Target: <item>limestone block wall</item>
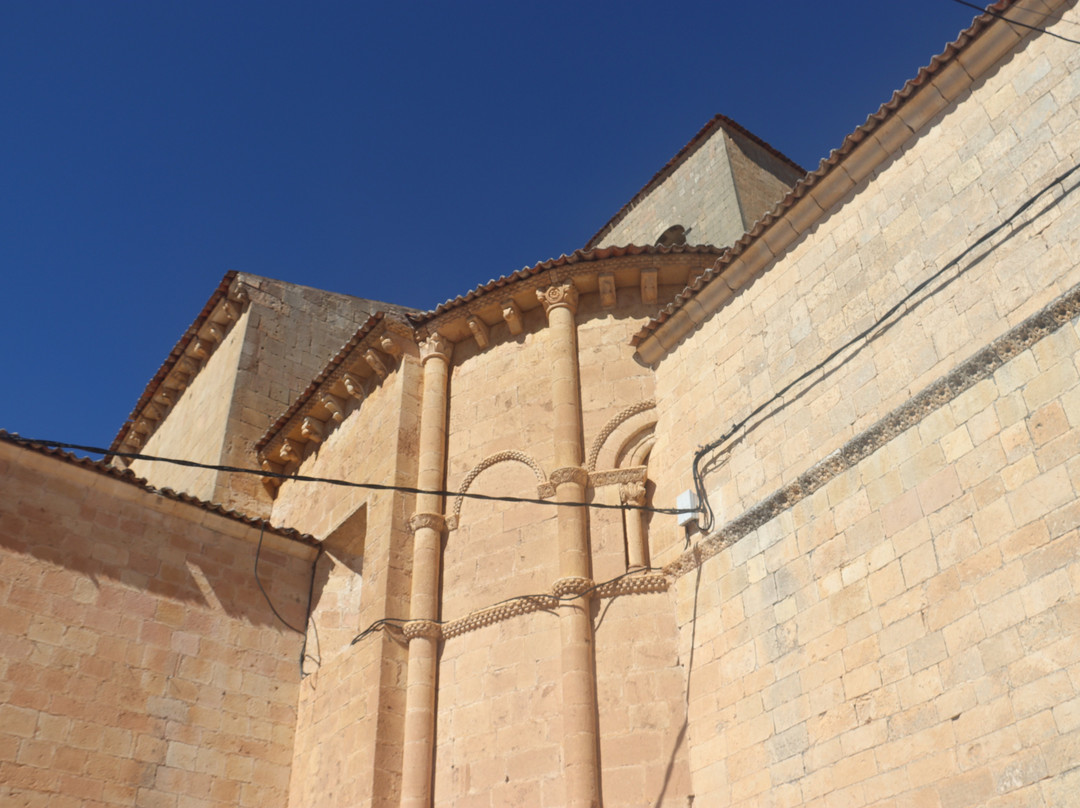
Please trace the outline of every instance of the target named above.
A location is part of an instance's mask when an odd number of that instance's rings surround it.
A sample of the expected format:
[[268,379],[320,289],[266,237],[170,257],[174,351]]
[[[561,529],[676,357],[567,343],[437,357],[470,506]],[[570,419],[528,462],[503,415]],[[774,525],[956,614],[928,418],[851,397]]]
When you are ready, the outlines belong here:
[[668,227],[679,224],[687,228],[687,243],[727,246],[733,243],[759,218],[782,198],[803,172],[741,132],[719,122],[713,131],[666,177],[628,211],[595,246],[601,247],[631,244],[653,244]]
[[[127,805],[284,806],[288,795],[298,692],[300,638],[274,618],[252,574],[259,530],[190,505],[167,499],[122,481],[28,450],[2,443],[0,453],[0,663],[0,802],[6,805]],[[314,549],[267,533],[259,562],[259,578],[280,614],[295,625],[303,625]]]
[[[253,445],[273,422],[284,411],[366,319],[378,309],[398,309],[392,306],[239,272],[235,282],[249,300],[240,317],[201,366],[188,387],[147,440],[142,453],[244,467],[255,467]],[[271,502],[256,476],[229,474],[137,460],[130,467],[156,486],[169,487],[255,515],[269,515]]]
[[[719,524],[734,518],[848,440],[1078,281],[1074,257],[1080,195],[1070,192],[1076,180],[1051,188],[1014,223],[973,253],[964,252],[1080,158],[1071,134],[1079,125],[1074,74],[1078,53],[1044,36],[1029,41],[912,139],[896,158],[858,186],[776,262],[707,321],[657,367],[658,441],[653,456],[665,473],[657,482],[659,501],[669,502],[692,485],[690,469],[695,448],[712,440],[871,324],[937,270],[962,259],[926,290],[909,301],[887,325],[779,399],[723,446],[706,481]],[[661,543],[678,544],[684,536],[672,527]]]
[[1074,803],[1080,784],[1080,559],[1080,389],[1077,372],[1080,340],[1075,319],[799,502],[793,508],[682,575],[676,585],[682,656],[690,659],[689,742],[694,794],[707,804],[758,805],[767,796],[778,803],[867,805],[895,799],[897,804],[1066,806]]
[[[1075,179],[1052,181],[1079,162],[1075,48],[1045,36],[1026,42],[906,143],[903,148],[657,366],[656,501],[668,503],[691,485],[691,455],[864,328],[939,268],[960,260],[872,335],[775,401],[713,454],[704,479],[718,517],[713,537],[690,535],[697,551],[683,555],[684,531],[654,518],[653,558],[675,561],[678,617],[689,686],[689,763],[695,799],[711,804],[826,804],[1068,805],[1077,791],[1076,654],[1076,484],[1078,347],[1074,307],[1059,307],[1044,325],[1001,339],[1080,282],[1075,262],[1080,208]],[[964,251],[1042,190],[1037,202],[980,248]]]
[[[274,521],[304,525],[324,543],[313,590],[312,626],[307,641],[316,658],[308,661],[309,676],[300,684],[297,728],[289,806],[396,806],[400,792],[402,727],[406,655],[399,633],[376,632],[355,645],[350,642],[365,627],[384,617],[407,618],[409,611],[409,571],[411,564],[411,535],[407,522],[413,511],[413,496],[309,483],[284,482],[274,499]],[[343,422],[323,442],[308,449],[298,473],[338,479],[415,486],[420,368],[416,358],[404,357],[381,384],[371,386],[363,402],[353,402]]]

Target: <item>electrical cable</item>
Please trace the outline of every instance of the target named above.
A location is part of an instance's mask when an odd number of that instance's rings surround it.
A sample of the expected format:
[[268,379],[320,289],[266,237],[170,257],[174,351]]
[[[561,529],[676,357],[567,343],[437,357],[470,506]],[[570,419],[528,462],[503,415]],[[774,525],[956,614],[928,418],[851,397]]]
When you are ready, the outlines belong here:
[[302,482],[311,482],[376,491],[390,491],[410,494],[469,499],[560,507],[588,508],[625,511],[630,510],[669,515],[677,515],[691,511],[675,508],[659,508],[643,505],[578,502],[560,502],[548,499],[508,496],[485,495],[479,493],[424,489],[412,487],[386,484],[354,482],[338,479],[295,474],[286,474],[226,465],[210,464],[174,458],[136,453],[114,451],[106,448],[46,440],[27,438],[11,433],[0,434],[0,439],[14,443],[73,450],[96,454],[139,460],[168,463],[185,467],[257,475],[261,477]]
[[[565,595],[554,595],[550,593],[537,593],[514,596],[510,597],[468,613],[465,617],[452,620],[435,620],[425,621],[441,626],[460,619],[466,619],[486,612],[504,604],[522,600],[535,600],[556,601],[561,604],[583,598],[602,588],[629,576],[659,571],[660,568],[644,567],[628,571],[605,581],[597,583],[579,593],[573,593]],[[382,618],[372,623],[355,637],[349,644],[354,646],[383,625],[398,624],[405,624],[412,621],[408,619],[396,618]]]
[[1006,16],[1002,13],[993,10],[989,7],[985,8],[966,0],[952,0],[959,4],[989,15],[1017,26],[1049,35],[1050,36],[1070,43],[1080,45],[1080,41],[1063,36],[1039,27],[1024,23]]
[[[305,659],[311,659],[321,667],[321,647],[319,660],[307,655],[307,631],[299,629],[287,621],[278,611],[271,600],[258,575],[258,567],[263,543],[265,523],[260,527],[260,533],[255,555],[254,568],[254,578],[259,589],[275,617],[285,626],[294,632],[303,636],[299,660],[301,679],[307,675],[303,668]],[[312,563],[312,574],[310,579],[305,624],[313,624],[311,620],[311,609],[313,597],[316,566],[324,549],[320,546]]]
[[692,467],[693,480],[699,503],[700,512],[704,517],[704,521],[698,524],[702,531],[707,533],[713,528],[715,515],[708,500],[701,466],[703,459],[743,428],[756,416],[783,397],[795,386],[821,370],[836,357],[859,342],[865,339],[901,309],[913,298],[947,271],[956,266],[971,252],[988,241],[1008,226],[1040,198],[1080,169],[1079,163],[1057,177],[1024,202],[1008,217],[976,240],[950,261],[919,283],[871,324],[834,350],[819,362],[792,380],[732,426],[716,440],[698,448],[694,455]]

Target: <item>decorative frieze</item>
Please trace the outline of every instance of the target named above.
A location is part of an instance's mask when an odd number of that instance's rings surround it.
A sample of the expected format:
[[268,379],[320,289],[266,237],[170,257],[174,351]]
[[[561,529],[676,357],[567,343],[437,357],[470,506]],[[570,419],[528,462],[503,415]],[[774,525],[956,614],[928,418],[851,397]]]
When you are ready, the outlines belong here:
[[589,472],[589,483],[591,487],[598,488],[610,485],[622,485],[646,481],[647,471],[647,466],[635,466],[625,468],[613,469],[596,472]]
[[589,474],[584,468],[578,467],[563,467],[552,471],[549,477],[549,482],[555,487],[568,483],[574,483],[584,487],[588,485],[589,479]]

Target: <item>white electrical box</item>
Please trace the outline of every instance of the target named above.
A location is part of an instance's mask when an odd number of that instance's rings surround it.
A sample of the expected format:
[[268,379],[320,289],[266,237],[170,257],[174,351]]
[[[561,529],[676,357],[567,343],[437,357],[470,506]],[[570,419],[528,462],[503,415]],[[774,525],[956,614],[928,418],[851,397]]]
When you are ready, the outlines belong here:
[[676,501],[676,508],[684,512],[678,514],[677,519],[680,526],[688,524],[697,520],[699,503],[698,498],[695,492],[691,490],[687,490],[677,496]]

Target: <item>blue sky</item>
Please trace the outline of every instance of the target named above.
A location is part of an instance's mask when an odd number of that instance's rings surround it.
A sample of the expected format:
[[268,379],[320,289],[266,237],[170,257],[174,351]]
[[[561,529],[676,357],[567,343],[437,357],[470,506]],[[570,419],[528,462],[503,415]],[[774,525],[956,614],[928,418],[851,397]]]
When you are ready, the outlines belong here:
[[0,7],[0,270],[4,304],[0,322],[0,428],[39,438],[107,446],[148,381],[229,268],[389,302],[427,309],[494,277],[580,247],[715,113],[727,115],[810,169],[971,21],[974,12],[948,0],[733,3],[568,3],[88,2],[6,0]]

